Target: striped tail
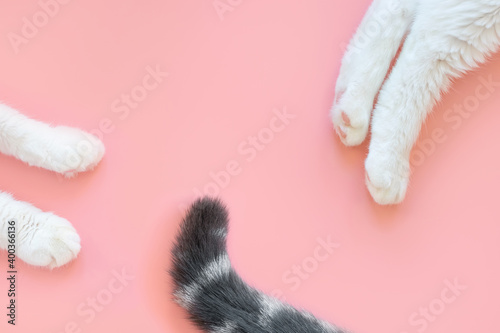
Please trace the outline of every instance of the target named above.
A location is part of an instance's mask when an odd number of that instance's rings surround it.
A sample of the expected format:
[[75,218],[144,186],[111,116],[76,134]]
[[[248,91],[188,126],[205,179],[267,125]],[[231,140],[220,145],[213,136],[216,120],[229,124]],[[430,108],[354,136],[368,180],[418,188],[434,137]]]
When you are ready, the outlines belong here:
[[170,273],[174,281],[174,295],[176,300],[190,315],[191,320],[204,332],[219,333],[343,333],[347,332],[329,324],[266,295],[247,285],[236,273],[231,266],[226,249],[226,239],[228,228],[228,214],[222,203],[216,199],[203,198],[193,204],[183,222],[173,250],[173,267]]

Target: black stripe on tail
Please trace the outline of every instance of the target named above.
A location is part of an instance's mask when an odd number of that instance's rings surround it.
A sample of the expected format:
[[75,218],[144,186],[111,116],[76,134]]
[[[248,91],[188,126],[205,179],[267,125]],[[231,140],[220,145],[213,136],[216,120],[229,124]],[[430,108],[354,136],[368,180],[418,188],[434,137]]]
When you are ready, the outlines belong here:
[[259,292],[242,281],[232,268],[226,250],[226,237],[228,229],[228,214],[223,204],[217,199],[204,198],[196,201],[189,210],[183,222],[173,250],[173,267],[170,272],[174,282],[174,295],[178,303],[187,310],[192,321],[205,332],[218,333],[342,333],[346,332],[303,312]]

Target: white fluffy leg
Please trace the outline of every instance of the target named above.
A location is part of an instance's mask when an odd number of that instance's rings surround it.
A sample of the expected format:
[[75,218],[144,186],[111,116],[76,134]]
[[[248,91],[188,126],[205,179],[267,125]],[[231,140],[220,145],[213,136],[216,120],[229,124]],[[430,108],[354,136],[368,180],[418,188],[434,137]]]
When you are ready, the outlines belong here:
[[74,259],[80,251],[80,239],[74,228],[67,220],[50,213],[44,212],[28,203],[17,201],[8,194],[0,192],[0,248],[7,249],[8,242],[7,235],[8,222],[14,220],[16,223],[16,256],[27,263],[32,265],[53,268],[63,265]]
[[351,42],[344,57],[336,85],[336,92],[335,101],[331,114],[334,126],[343,143],[349,146],[357,145],[363,142],[366,137],[368,131],[374,100],[387,74],[391,63],[395,56],[404,36],[408,29],[413,19],[415,7],[415,1],[404,0],[400,1],[388,0],[375,0],[368,11]]
[[30,119],[7,106],[0,104],[0,152],[13,156],[33,166],[41,167],[71,177],[77,173],[89,170],[96,166],[104,155],[104,146],[98,138],[79,129],[62,126],[52,127],[44,123]]
[[418,7],[419,12],[396,65],[380,92],[378,103],[374,111],[372,123],[372,138],[368,156],[365,164],[367,186],[375,201],[380,204],[392,204],[401,202],[405,197],[410,175],[410,152],[419,134],[422,124],[443,91],[447,89],[452,79],[483,62],[488,54],[497,48],[499,39],[497,26],[500,21],[500,2],[487,0],[480,2],[455,0],[447,2],[436,2],[429,0],[423,0]]
[[367,176],[366,181],[368,189],[376,202],[380,204],[392,204],[401,202],[404,198],[409,180],[410,172],[410,165],[409,161],[411,149],[415,142],[427,113],[431,109],[441,90],[445,88],[450,81],[446,74],[449,67],[447,63],[434,60],[430,58],[416,58],[418,43],[415,43],[419,37],[416,33],[411,33],[400,56],[397,64],[380,93],[379,100],[374,112],[372,126],[372,137],[369,153],[365,164]]
[[441,59],[428,48],[422,41],[422,36],[419,31],[413,31],[408,37],[399,59],[390,76],[380,92],[378,103],[373,112],[372,129],[372,136],[369,153],[365,163],[367,187],[375,201],[380,204],[393,204],[401,202],[405,197],[410,175],[410,152],[418,137],[421,128],[427,114],[432,108],[436,100],[440,98],[440,93],[448,87],[451,77],[454,72],[449,62]]

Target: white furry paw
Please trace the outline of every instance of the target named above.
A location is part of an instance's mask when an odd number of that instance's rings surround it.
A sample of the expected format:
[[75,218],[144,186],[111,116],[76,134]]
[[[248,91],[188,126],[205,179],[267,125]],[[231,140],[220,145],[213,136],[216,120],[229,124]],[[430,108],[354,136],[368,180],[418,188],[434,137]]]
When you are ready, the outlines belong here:
[[67,177],[71,177],[80,172],[83,172],[91,170],[99,163],[104,155],[105,149],[103,143],[96,137],[84,131],[74,128],[61,126],[55,128],[62,141],[61,144],[61,148],[67,153],[57,156],[61,159],[56,160],[56,165],[58,162],[61,169],[55,171],[63,174]]
[[[332,109],[331,115],[334,127],[342,142],[348,146],[355,146],[361,144],[365,139],[368,132],[371,112],[373,104],[373,99],[371,99],[365,95],[355,95],[349,92],[345,93],[340,92]],[[355,91],[358,89],[352,89]]]
[[61,266],[73,260],[78,254],[80,250],[80,239],[76,231],[68,221],[51,213],[40,212],[32,216],[26,216],[26,221],[18,228],[16,254],[20,259],[29,264],[42,267],[53,268]]
[[105,151],[103,143],[96,137],[84,131],[75,128],[59,126],[54,128],[50,128],[40,133],[38,142],[30,144],[29,150],[30,156],[26,159],[30,165],[34,165],[63,174],[66,177],[72,177],[78,173],[87,171],[92,169],[99,163],[103,156]]
[[366,185],[372,197],[377,203],[382,205],[397,204],[403,201],[406,193],[410,174],[410,169],[409,160],[387,152],[375,152],[371,150],[365,163],[366,175]]

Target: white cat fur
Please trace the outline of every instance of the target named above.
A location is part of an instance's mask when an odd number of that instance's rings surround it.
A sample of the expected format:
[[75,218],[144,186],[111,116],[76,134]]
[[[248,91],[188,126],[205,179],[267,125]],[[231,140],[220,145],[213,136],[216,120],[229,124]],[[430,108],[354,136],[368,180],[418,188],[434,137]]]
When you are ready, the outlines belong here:
[[[67,177],[73,176],[78,173],[92,169],[102,158],[104,154],[104,146],[100,140],[94,136],[79,129],[61,126],[53,127],[47,124],[28,118],[10,107],[0,104],[0,152],[12,156],[25,162],[30,165],[47,169],[61,174]],[[8,249],[8,221],[16,221],[16,256],[31,265],[53,268],[63,265],[75,258],[80,250],[80,239],[76,231],[68,221],[51,213],[44,212],[28,203],[15,200],[10,194],[0,192],[0,249]]]
[[[336,86],[335,102],[331,113],[334,126],[343,143],[349,146],[359,145],[366,138],[371,118],[371,139],[368,156],[365,163],[367,188],[378,204],[396,204],[404,199],[410,176],[410,153],[426,117],[453,80],[482,63],[498,48],[500,41],[500,0],[374,0],[345,53]],[[390,74],[384,82],[395,55],[403,42],[402,50]],[[379,91],[378,101],[374,108],[374,101]]]

